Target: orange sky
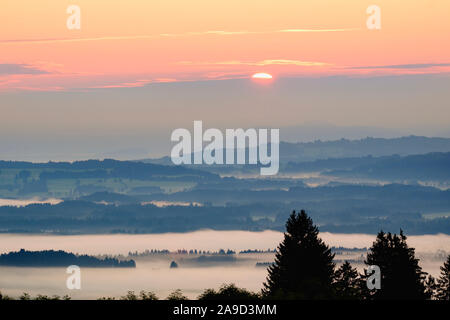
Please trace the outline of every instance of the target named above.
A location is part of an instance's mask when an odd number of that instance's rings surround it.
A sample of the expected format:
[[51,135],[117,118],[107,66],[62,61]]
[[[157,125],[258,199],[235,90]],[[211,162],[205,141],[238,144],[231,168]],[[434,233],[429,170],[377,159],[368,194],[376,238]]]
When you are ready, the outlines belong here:
[[[25,90],[65,90],[110,87],[133,87],[161,81],[187,81],[238,78],[249,78],[254,72],[266,72],[278,77],[334,75],[339,74],[364,75],[420,73],[442,73],[450,71],[450,0],[347,0],[343,1],[329,0],[302,1],[296,0],[232,0],[222,1],[200,0],[150,0],[73,0],[69,1],[41,0],[2,0],[0,15],[0,91]],[[376,3],[381,9],[382,30],[367,30],[366,25],[366,7]],[[72,3],[81,7],[81,30],[67,30],[66,23],[68,16],[66,9]]]

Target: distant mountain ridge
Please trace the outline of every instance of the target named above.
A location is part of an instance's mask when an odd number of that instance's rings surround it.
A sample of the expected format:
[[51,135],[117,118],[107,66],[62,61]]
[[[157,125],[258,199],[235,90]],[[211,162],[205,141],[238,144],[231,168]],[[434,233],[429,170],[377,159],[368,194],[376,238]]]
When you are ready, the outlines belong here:
[[280,153],[285,161],[287,160],[296,161],[303,160],[301,161],[331,158],[356,157],[371,155],[375,157],[379,156],[398,155],[402,156],[438,152],[450,152],[450,139],[446,138],[415,136],[408,136],[397,138],[372,138],[368,137],[363,139],[353,140],[342,139],[333,141],[318,141],[306,143],[294,143],[280,142]]
[[[344,139],[328,141],[317,140],[313,142],[302,142],[294,143],[280,141],[280,163],[295,162],[303,162],[333,158],[344,158],[372,156],[377,157],[383,156],[398,155],[402,156],[431,153],[436,152],[450,152],[450,138],[415,136],[414,135],[396,138],[374,138],[368,137],[363,139],[355,140]],[[169,156],[160,158],[138,160],[143,162],[164,165],[173,165]]]

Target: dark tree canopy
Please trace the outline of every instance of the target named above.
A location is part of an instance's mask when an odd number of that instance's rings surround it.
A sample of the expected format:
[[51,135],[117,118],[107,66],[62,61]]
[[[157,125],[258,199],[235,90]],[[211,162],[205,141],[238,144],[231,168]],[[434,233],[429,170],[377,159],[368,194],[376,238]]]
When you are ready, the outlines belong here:
[[211,289],[206,289],[198,298],[198,300],[254,300],[259,299],[259,295],[242,288],[237,287],[233,284],[225,284],[220,287],[218,291]]
[[436,299],[437,297],[437,292],[438,286],[436,282],[436,280],[432,275],[428,275],[425,281],[425,287],[426,287],[425,291],[427,296],[431,299]]
[[[120,299],[123,300],[157,300],[159,299],[154,292],[150,291],[146,292],[145,290],[141,290],[139,294],[137,294],[133,291],[129,290],[126,295],[121,297]],[[101,298],[101,300],[108,300],[113,299],[115,298],[111,298],[103,297],[105,298]]]
[[181,289],[176,289],[176,290],[169,294],[169,295],[166,299],[166,300],[170,300],[179,301],[189,300],[187,296],[186,296],[182,293]]
[[444,300],[449,301],[450,299],[450,255],[449,255],[444,263],[444,265],[440,267],[441,273],[441,274],[437,282],[437,298],[440,300]]
[[370,249],[365,262],[368,265],[375,265],[379,266],[381,273],[381,289],[370,291],[368,299],[387,299],[391,300],[400,299],[425,299],[430,298],[426,292],[425,281],[426,272],[424,273],[418,263],[418,259],[415,258],[415,252],[413,248],[409,248],[406,242],[406,237],[401,230],[399,235],[388,233],[382,231],[378,233],[376,240]]
[[58,251],[51,250],[37,251],[29,251],[22,249],[19,251],[6,253],[0,255],[0,266],[36,267],[53,267],[75,265],[82,267],[112,267],[135,268],[136,264],[134,260],[120,260],[116,258],[107,257],[102,259],[93,256],[85,255],[78,255],[60,250]]
[[361,299],[361,289],[365,284],[361,279],[356,269],[352,267],[348,261],[345,261],[335,272],[334,286],[336,297],[339,299]]
[[318,236],[319,230],[313,223],[311,218],[309,218],[303,209],[300,213],[293,212],[290,216],[286,224],[286,231],[283,242],[279,245],[276,254],[275,263],[268,268],[268,276],[263,291],[263,295],[270,298],[295,299],[326,299],[333,296],[333,278],[335,266],[333,262],[334,254],[332,254],[330,249]]

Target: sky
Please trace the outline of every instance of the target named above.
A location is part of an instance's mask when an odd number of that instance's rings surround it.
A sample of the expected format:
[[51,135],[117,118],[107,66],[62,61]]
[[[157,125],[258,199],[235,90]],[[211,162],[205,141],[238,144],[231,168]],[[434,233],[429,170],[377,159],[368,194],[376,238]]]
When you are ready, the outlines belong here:
[[[32,149],[33,145],[49,158],[96,156],[90,151],[106,145],[102,153],[131,148],[151,148],[150,154],[162,154],[167,148],[170,131],[181,126],[190,126],[193,120],[205,120],[207,126],[223,127],[252,126],[280,127],[316,126],[377,128],[378,133],[445,135],[450,124],[450,113],[448,88],[450,76],[450,2],[446,0],[348,0],[344,1],[330,0],[299,1],[295,0],[230,0],[224,1],[186,0],[69,0],[2,0],[0,15],[0,158],[41,159]],[[366,23],[370,15],[365,10],[374,3],[380,7],[381,30],[369,30]],[[74,3],[80,7],[80,29],[69,29],[66,22],[73,15],[65,10]],[[255,81],[251,76],[256,73],[269,73],[273,79]],[[360,137],[374,129],[359,132]],[[50,155],[47,147],[56,149]]]
[[[152,82],[247,78],[256,72],[267,72],[277,77],[305,75],[438,73],[450,71],[450,22],[448,18],[450,3],[445,0],[379,0],[375,2],[381,8],[381,30],[368,30],[366,24],[369,15],[365,11],[374,1],[354,0],[339,1],[333,0],[299,1],[235,0],[219,1],[197,0],[116,0],[77,0],[65,1],[43,0],[3,0],[0,14],[1,90],[65,90],[77,88],[92,88],[140,86]],[[69,30],[65,23],[70,16],[65,10],[71,3],[80,7],[80,29]]]

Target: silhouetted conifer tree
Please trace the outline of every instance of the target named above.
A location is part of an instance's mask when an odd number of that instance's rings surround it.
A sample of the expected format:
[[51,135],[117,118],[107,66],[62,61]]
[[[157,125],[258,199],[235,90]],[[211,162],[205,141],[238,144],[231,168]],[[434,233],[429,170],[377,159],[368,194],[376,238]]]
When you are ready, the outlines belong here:
[[441,271],[441,274],[437,282],[437,299],[449,301],[450,299],[450,255],[449,255],[444,263],[444,265],[440,267]]
[[381,232],[378,233],[376,240],[370,249],[365,262],[368,265],[375,265],[379,266],[381,273],[381,289],[375,290],[371,290],[367,298],[372,299],[426,299],[430,297],[425,290],[425,275],[418,263],[418,259],[415,258],[415,253],[413,248],[409,248],[406,242],[406,237],[401,230],[399,235]]
[[278,247],[276,254],[275,263],[268,268],[268,276],[262,292],[263,296],[271,298],[294,299],[325,299],[333,297],[334,256],[331,252],[330,248],[318,237],[318,229],[307,215],[303,209],[299,214],[294,211],[290,216],[286,224],[286,230],[283,241]]

